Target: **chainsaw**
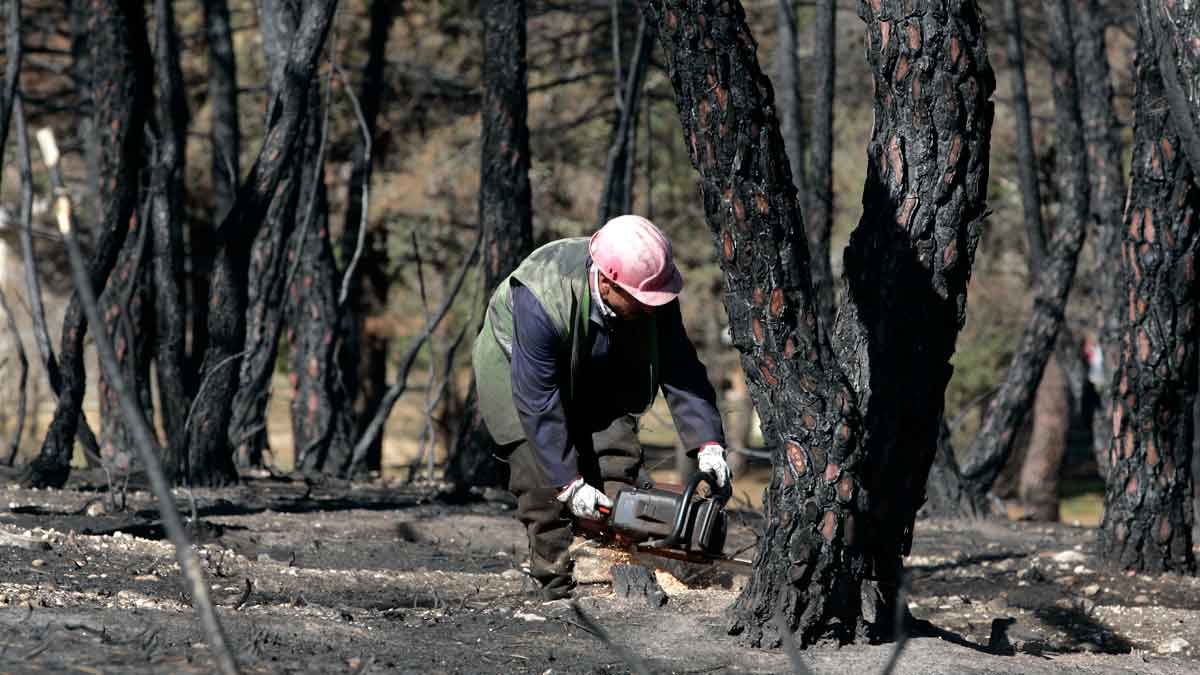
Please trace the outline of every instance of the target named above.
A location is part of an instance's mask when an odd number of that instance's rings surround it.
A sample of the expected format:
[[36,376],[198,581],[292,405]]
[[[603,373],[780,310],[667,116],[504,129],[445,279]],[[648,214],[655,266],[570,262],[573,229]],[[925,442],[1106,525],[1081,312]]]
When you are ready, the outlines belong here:
[[[617,493],[612,508],[600,507],[601,520],[576,519],[575,524],[576,533],[605,545],[630,551],[693,563],[731,567],[743,572],[752,566],[752,561],[726,557],[724,551],[728,527],[726,509],[730,491],[718,491],[707,473],[697,471],[680,490],[673,490],[671,485],[663,484],[624,489]],[[709,484],[711,496],[696,499],[697,489],[702,482]]]

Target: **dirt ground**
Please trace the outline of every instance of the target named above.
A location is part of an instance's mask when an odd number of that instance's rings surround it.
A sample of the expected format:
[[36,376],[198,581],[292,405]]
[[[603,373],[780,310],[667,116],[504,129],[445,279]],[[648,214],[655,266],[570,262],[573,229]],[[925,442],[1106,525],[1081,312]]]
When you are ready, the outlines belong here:
[[[670,600],[663,608],[614,597],[606,574],[609,557],[583,545],[578,552],[582,619],[565,600],[545,604],[529,597],[530,583],[520,570],[525,554],[524,533],[504,501],[448,504],[429,487],[370,484],[312,486],[302,483],[257,480],[238,488],[177,494],[181,511],[190,517],[226,630],[245,672],[596,673],[629,671],[632,667],[612,644],[634,653],[653,673],[789,672],[792,664],[781,650],[745,649],[726,633],[725,612],[745,578],[676,565],[658,577]],[[911,559],[911,612],[936,626],[938,636],[912,639],[903,647],[896,673],[1193,673],[1200,670],[1200,582],[1194,578],[1129,576],[1103,572],[1094,556],[1093,530],[1058,525],[921,521]],[[0,672],[209,672],[209,657],[148,492],[129,491],[125,511],[116,509],[100,478],[80,472],[67,491],[39,491],[0,486],[0,622]],[[809,649],[801,658],[816,673],[878,673],[893,652],[891,644]],[[730,549],[752,542],[757,514],[738,511]],[[590,618],[612,641],[599,639]]]

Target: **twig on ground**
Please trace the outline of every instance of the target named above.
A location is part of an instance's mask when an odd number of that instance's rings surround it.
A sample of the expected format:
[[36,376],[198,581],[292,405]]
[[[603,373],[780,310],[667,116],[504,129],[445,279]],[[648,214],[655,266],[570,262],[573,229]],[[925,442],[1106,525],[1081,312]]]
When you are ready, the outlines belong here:
[[252,581],[248,578],[246,578],[244,591],[239,600],[234,607],[235,611],[243,608],[249,599],[253,591],[253,586]]
[[646,663],[636,654],[626,647],[615,642],[601,626],[585,613],[577,601],[572,600],[571,605],[572,609],[586,630],[595,636],[605,645],[616,652],[635,674],[642,675],[649,675],[650,671]]
[[[163,452],[144,416],[136,395],[129,389],[123,376],[111,341],[104,330],[95,330],[94,337],[100,364],[117,396],[122,414],[132,433],[135,448],[148,474],[152,490],[158,500],[163,523],[175,548],[182,575],[187,583],[217,668],[226,675],[236,675],[239,671],[212,603],[208,586],[202,574],[199,560],[182,523],[159,459]],[[61,194],[55,201],[54,210],[66,246],[72,274],[81,303],[91,325],[99,327],[103,324],[96,296],[88,275],[85,259],[74,232],[69,198]]]

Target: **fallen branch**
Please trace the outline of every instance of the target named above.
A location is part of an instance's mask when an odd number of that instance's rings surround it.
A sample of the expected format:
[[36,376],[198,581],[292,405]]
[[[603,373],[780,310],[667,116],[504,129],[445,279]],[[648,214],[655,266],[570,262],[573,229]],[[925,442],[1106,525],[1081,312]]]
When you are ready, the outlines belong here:
[[[95,330],[94,337],[101,367],[118,399],[123,417],[132,434],[135,448],[145,468],[160,509],[164,526],[174,546],[181,573],[188,586],[218,670],[226,675],[236,675],[239,671],[212,603],[208,586],[202,575],[200,563],[182,523],[159,459],[163,452],[144,416],[137,395],[129,389],[123,375],[110,338],[104,330]],[[84,256],[74,232],[69,198],[59,194],[54,205],[55,214],[66,245],[71,271],[83,309],[91,326],[103,326],[95,291],[90,281]]]

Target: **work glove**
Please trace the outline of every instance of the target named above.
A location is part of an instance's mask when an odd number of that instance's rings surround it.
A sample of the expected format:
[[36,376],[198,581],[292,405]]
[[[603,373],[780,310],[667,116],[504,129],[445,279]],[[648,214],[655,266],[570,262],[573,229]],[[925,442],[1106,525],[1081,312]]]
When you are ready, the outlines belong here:
[[614,504],[603,492],[586,483],[582,477],[578,477],[561,490],[557,496],[557,500],[567,505],[571,513],[578,518],[597,520],[603,519],[597,507],[611,508]]
[[725,489],[731,480],[731,471],[725,459],[725,451],[723,447],[714,443],[705,445],[697,454],[698,464],[700,471],[710,474],[715,481],[719,489]]

